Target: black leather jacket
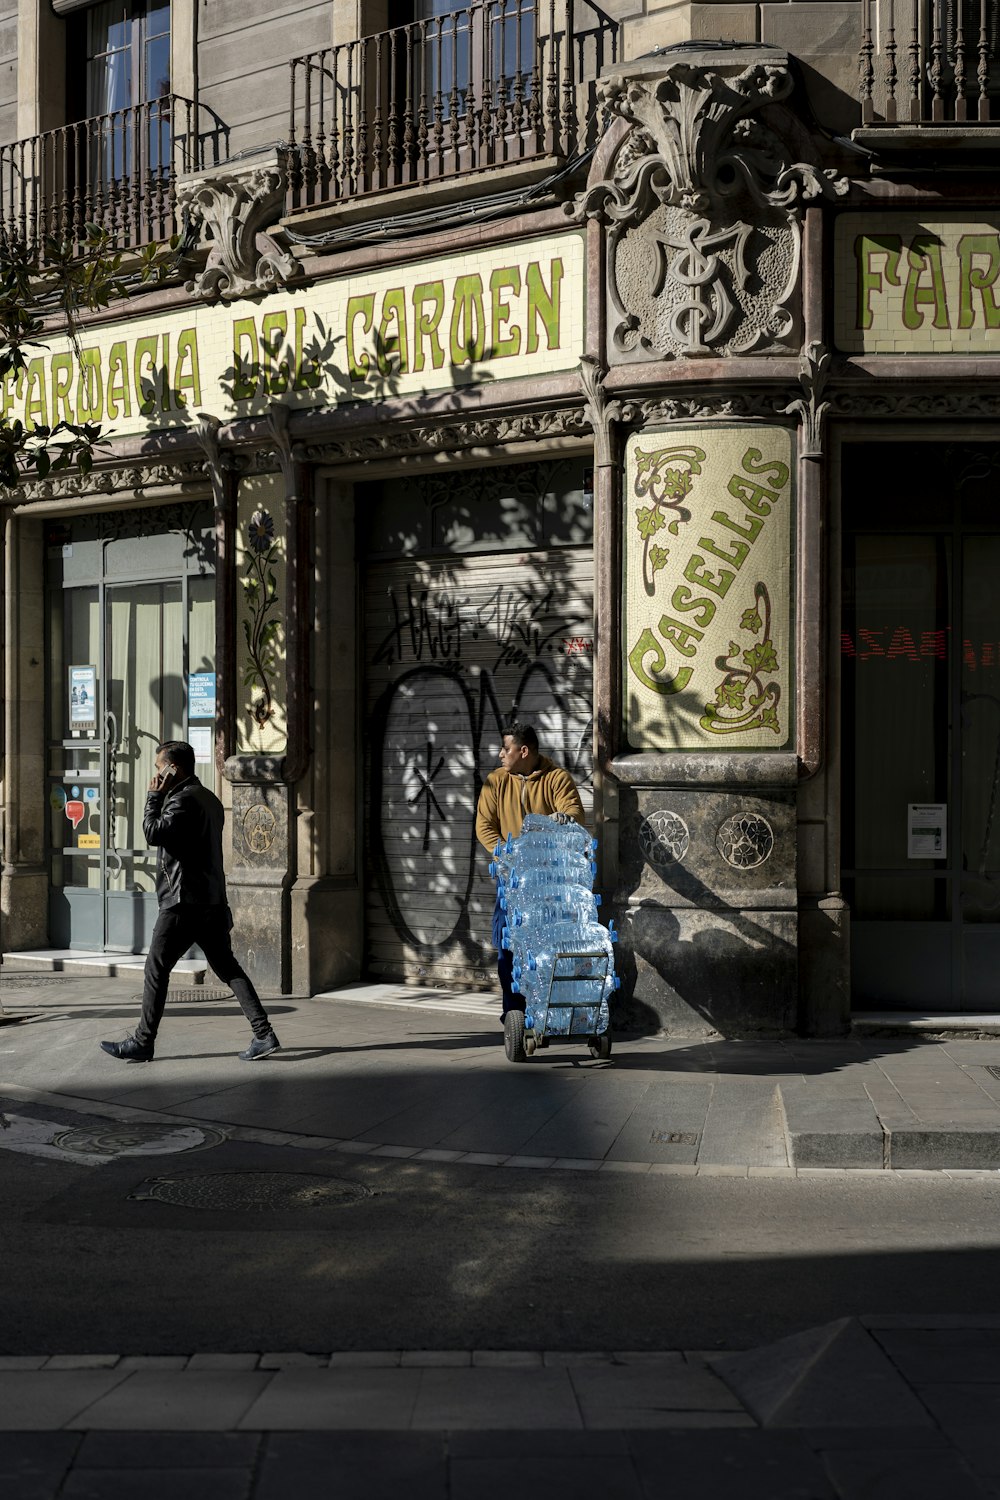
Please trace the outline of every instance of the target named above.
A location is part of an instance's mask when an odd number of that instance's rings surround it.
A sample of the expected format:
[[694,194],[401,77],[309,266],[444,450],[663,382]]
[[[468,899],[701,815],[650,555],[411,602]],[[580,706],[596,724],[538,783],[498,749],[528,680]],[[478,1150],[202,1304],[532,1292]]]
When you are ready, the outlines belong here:
[[192,776],[163,791],[148,793],[143,816],[143,829],[148,845],[158,847],[156,891],[160,909],[183,905],[216,906],[226,905],[226,887],[223,864],[222,836],[224,809],[218,798]]

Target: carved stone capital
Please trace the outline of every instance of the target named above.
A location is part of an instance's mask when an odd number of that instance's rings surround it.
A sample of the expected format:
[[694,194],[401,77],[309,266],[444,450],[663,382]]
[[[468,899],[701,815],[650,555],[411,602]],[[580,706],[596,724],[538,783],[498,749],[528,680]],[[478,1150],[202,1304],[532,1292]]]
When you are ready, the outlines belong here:
[[230,299],[267,292],[298,277],[301,268],[297,258],[279,244],[272,231],[283,210],[286,180],[284,155],[273,158],[212,168],[211,174],[193,174],[178,181],[177,206],[210,235],[209,255],[204,269],[185,285],[188,291],[199,296]]
[[710,391],[694,391],[682,397],[666,397],[622,400],[621,405],[621,419],[630,426],[641,429],[679,422],[697,422],[723,421],[734,418],[772,421],[788,410],[791,391],[786,388],[760,391],[747,389],[718,394]]
[[224,493],[224,464],[219,442],[220,419],[211,414],[198,412],[193,429],[199,445],[205,454],[204,471],[211,481],[214,500],[217,507],[222,506]]
[[287,406],[279,402],[271,402],[265,415],[265,422],[276,459],[286,487],[286,493],[293,494],[295,486],[295,457],[289,429],[290,412]]
[[813,341],[807,346],[800,367],[800,382],[803,394],[784,408],[784,413],[800,416],[802,427],[800,451],[802,457],[819,459],[823,454],[825,421],[829,408],[829,402],[823,399],[831,363],[831,354],[819,341]]
[[586,397],[585,410],[587,418],[593,428],[595,445],[595,462],[599,468],[611,462],[612,449],[611,440],[611,423],[622,418],[622,404],[616,400],[609,400],[603,383],[607,372],[595,355],[584,355],[580,365],[580,378]]

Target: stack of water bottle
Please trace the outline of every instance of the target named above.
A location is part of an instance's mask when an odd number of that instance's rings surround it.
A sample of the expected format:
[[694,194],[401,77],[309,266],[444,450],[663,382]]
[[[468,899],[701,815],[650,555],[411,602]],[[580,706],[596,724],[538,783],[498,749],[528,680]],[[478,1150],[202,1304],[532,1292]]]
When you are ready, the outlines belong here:
[[529,814],[524,818],[521,835],[497,844],[489,871],[497,881],[504,918],[503,945],[513,953],[513,990],[525,996],[525,1030],[538,1036],[601,1035],[609,1030],[609,995],[621,984],[614,971],[613,943],[618,940],[613,921],[605,928],[597,918],[600,897],[593,894],[596,842],[579,823],[561,824],[545,815]]

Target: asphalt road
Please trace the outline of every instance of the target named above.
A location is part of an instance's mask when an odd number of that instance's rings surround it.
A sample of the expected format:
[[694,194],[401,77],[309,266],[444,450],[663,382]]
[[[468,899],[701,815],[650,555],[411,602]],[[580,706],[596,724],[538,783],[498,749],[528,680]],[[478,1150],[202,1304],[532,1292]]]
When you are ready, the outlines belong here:
[[[212,1148],[174,1158],[119,1158],[97,1168],[0,1151],[0,1351],[7,1354],[419,1348],[698,1349],[747,1347],[848,1314],[924,1311],[999,1314],[1000,1174],[957,1179],[833,1174],[819,1178],[681,1178],[506,1169],[344,1156],[229,1140]],[[152,1176],[203,1177],[201,1206],[192,1208],[134,1196]],[[226,1204],[221,1195],[276,1183],[286,1193],[292,1174],[298,1199],[269,1207]],[[345,1183],[365,1192],[326,1202],[323,1189]]]

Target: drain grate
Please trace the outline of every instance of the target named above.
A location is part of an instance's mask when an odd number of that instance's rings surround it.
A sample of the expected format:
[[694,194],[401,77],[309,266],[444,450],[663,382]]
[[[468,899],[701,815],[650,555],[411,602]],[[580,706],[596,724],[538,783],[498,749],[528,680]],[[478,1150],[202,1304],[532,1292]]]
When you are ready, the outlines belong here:
[[984,1070],[994,1078],[1000,1080],[1000,1066],[996,1065],[986,1065]]
[[650,1138],[651,1144],[661,1144],[694,1146],[698,1144],[699,1136],[697,1132],[654,1131]]
[[81,977],[70,974],[52,974],[2,973],[0,977],[0,994],[7,990],[40,988],[44,987],[65,985]]
[[120,1156],[170,1154],[197,1149],[212,1148],[227,1139],[223,1132],[206,1126],[184,1126],[165,1123],[136,1123],[114,1124],[69,1128],[53,1137],[53,1144],[62,1150],[83,1155]]
[[209,989],[202,986],[187,988],[169,989],[167,997],[168,1001],[184,1002],[197,1001],[218,1001],[235,999],[232,991],[223,988],[215,989]]
[[[213,989],[202,986],[187,988],[170,988],[167,993],[167,1002],[188,1002],[234,1000],[233,992],[227,989]],[[143,995],[137,994],[131,997],[137,1003],[141,1003]]]
[[138,1200],[154,1200],[175,1206],[231,1212],[284,1212],[295,1209],[347,1206],[373,1196],[371,1190],[361,1185],[326,1176],[308,1174],[259,1171],[209,1174],[187,1174],[183,1176],[147,1179],[128,1196]]

